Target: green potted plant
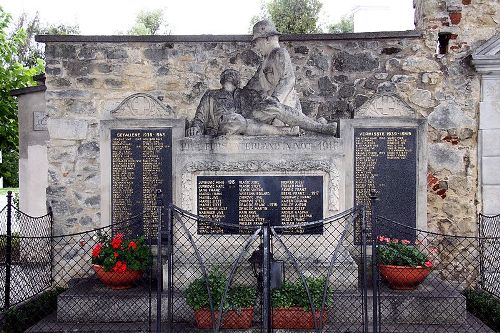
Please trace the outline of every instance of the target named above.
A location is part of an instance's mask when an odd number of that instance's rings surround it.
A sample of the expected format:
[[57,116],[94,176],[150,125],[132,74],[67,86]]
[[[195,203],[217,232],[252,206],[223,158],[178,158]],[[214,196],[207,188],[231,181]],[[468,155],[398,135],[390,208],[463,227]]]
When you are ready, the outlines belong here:
[[[18,262],[20,259],[20,249],[21,241],[20,234],[17,232],[13,232],[11,238],[11,261],[14,262]],[[6,262],[7,240],[7,235],[3,234],[1,235],[0,236],[0,263],[4,263]]]
[[[255,288],[244,286],[232,286],[229,290],[223,306],[224,311],[221,324],[221,328],[243,329],[247,329],[251,327],[254,313],[254,307],[256,300],[256,292]],[[207,286],[204,278],[197,278],[188,287],[185,292],[187,304],[193,308],[195,315],[196,326],[199,328],[212,328],[216,325],[212,320]],[[221,301],[224,293],[226,277],[219,269],[214,269],[208,275],[208,281],[210,288],[213,303],[214,317],[217,320]]]
[[144,271],[148,268],[151,261],[151,251],[145,243],[143,236],[137,239],[125,239],[124,234],[117,234],[112,238],[106,235],[100,234],[98,243],[94,247],[91,252],[93,268],[97,276],[104,284],[113,289],[124,289],[129,288],[138,280],[142,277]]
[[[284,282],[280,288],[273,289],[271,302],[272,304],[272,327],[276,329],[311,329],[315,328],[314,320],[321,326],[327,321],[328,307],[332,302],[332,296],[330,288],[328,288],[325,304],[323,304],[324,289],[326,281],[325,277],[308,277],[306,281],[314,308],[314,313],[313,313],[306,290],[301,280],[293,283],[289,282]],[[323,315],[320,314],[323,309]]]
[[417,244],[413,244],[407,240],[390,239],[384,236],[379,236],[378,240],[381,244],[378,245],[379,270],[380,274],[387,282],[392,289],[403,290],[412,290],[425,280],[433,266],[427,255],[418,248]]

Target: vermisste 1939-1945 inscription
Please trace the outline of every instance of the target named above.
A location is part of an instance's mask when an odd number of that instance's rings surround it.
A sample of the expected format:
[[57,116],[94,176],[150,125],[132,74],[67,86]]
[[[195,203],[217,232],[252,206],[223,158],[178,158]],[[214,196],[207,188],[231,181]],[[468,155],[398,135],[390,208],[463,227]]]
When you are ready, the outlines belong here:
[[162,190],[164,202],[171,202],[172,198],[172,135],[171,128],[154,128],[150,129],[111,129],[111,215],[113,224],[128,221],[135,222],[138,215],[142,223],[135,223],[131,231],[128,223],[122,224],[129,229],[119,231],[141,235],[145,234],[150,235],[146,223],[150,224],[152,235],[157,228],[156,203],[156,193],[158,189]]
[[[288,225],[320,220],[323,218],[323,176],[197,176],[197,207],[199,216],[215,221],[234,225],[234,227],[215,226],[202,221],[198,222],[198,234],[233,234],[250,232],[250,229],[238,228],[240,226],[260,225],[264,223],[269,223],[273,226]],[[304,234],[323,234],[322,226],[306,229],[302,227],[284,229],[283,233]]]
[[[371,232],[370,220],[371,214],[370,191],[374,191],[380,203],[375,214],[414,228],[416,227],[416,180],[417,174],[416,157],[417,151],[416,128],[354,128],[354,200],[356,205],[362,204],[368,209],[366,214],[369,232]],[[404,238],[411,240],[415,238],[415,233],[408,230],[382,230],[378,229],[377,234],[393,237]],[[355,234],[358,242],[360,242],[360,225],[357,223]]]

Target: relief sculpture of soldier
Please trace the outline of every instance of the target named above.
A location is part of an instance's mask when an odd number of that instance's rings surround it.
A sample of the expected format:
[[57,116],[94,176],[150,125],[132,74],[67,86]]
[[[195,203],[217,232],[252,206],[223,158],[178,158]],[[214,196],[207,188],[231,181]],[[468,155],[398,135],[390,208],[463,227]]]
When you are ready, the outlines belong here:
[[[263,20],[256,23],[253,28],[253,44],[255,48],[263,57],[263,61],[254,75],[243,89],[238,89],[239,82],[233,82],[231,97],[233,108],[221,108],[215,103],[212,113],[215,118],[203,123],[203,131],[199,120],[207,94],[211,95],[215,94],[213,90],[208,91],[202,98],[192,125],[187,131],[188,136],[204,134],[212,135],[235,134],[258,135],[285,135],[299,135],[299,129],[331,135],[338,135],[338,124],[322,122],[311,119],[302,113],[300,102],[294,88],[295,82],[295,76],[289,54],[285,48],[281,48],[279,44],[279,33],[271,22],[267,20]],[[225,91],[225,85],[221,74],[221,83]],[[212,127],[216,127],[215,133]]]
[[240,75],[236,70],[230,69],[226,69],[221,73],[220,80],[222,88],[215,90],[208,90],[203,96],[199,104],[194,118],[190,126],[186,132],[186,136],[208,135],[212,136],[230,134],[257,135],[299,135],[299,129],[297,126],[291,127],[280,126],[280,127],[258,122],[252,119],[245,119],[240,113]]

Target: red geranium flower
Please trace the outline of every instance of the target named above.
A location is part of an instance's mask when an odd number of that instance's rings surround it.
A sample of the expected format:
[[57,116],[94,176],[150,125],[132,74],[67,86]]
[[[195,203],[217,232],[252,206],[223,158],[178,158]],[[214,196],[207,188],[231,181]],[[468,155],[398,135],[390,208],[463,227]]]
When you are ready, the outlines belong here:
[[97,257],[99,256],[101,251],[102,245],[101,243],[97,243],[95,247],[93,248],[92,253],[92,257]]
[[113,254],[115,258],[119,256],[117,252],[114,252]]
[[125,262],[119,261],[118,260],[113,268],[113,270],[114,272],[123,273],[127,270],[127,266]]
[[401,243],[405,245],[409,245],[410,243],[410,241],[405,239],[400,241],[402,242]]
[[125,234],[116,234],[114,238],[112,240],[111,244],[113,249],[115,249],[119,248],[122,243],[124,235]]
[[428,260],[429,261],[427,261],[423,264],[428,268],[434,267],[433,266],[432,262]]
[[137,249],[137,245],[134,241],[130,241],[130,243],[128,243],[128,248]]

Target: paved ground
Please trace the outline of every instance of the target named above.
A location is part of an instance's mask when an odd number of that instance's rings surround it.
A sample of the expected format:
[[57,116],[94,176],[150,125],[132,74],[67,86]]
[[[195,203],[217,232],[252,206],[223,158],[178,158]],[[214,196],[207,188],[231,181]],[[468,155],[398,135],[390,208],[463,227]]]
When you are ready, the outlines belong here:
[[[50,265],[46,264],[35,264],[31,263],[30,266],[24,265],[12,265],[11,284],[11,305],[13,305],[23,301],[36,295],[50,286],[51,278]],[[4,307],[5,295],[5,266],[0,266],[0,308]]]

